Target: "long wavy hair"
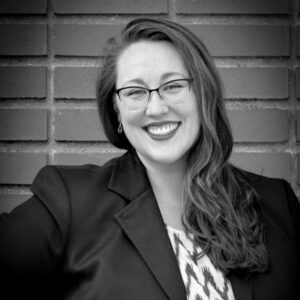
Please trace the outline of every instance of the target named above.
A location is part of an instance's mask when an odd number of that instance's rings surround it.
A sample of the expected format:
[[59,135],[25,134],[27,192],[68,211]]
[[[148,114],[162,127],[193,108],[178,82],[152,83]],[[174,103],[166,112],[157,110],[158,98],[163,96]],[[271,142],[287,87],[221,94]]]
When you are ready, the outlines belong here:
[[207,254],[210,258],[213,264],[227,274],[233,271],[247,275],[264,272],[268,265],[268,255],[264,242],[264,230],[260,211],[259,200],[253,188],[242,171],[232,166],[228,161],[233,147],[233,141],[230,127],[224,104],[223,94],[220,79],[214,63],[205,46],[198,37],[182,25],[166,20],[161,20],[142,18],[129,22],[118,38],[109,39],[105,52],[104,61],[97,83],[97,99],[99,112],[104,130],[110,142],[118,148],[132,150],[132,146],[124,134],[117,134],[118,117],[113,104],[116,76],[116,67],[119,55],[130,45],[141,40],[170,42],[177,50],[183,59],[190,75],[194,80],[193,86],[196,97],[201,124],[199,130],[199,136],[193,147],[189,150],[184,185],[185,205],[182,220],[186,229],[194,234],[195,239],[203,251],[198,257]]

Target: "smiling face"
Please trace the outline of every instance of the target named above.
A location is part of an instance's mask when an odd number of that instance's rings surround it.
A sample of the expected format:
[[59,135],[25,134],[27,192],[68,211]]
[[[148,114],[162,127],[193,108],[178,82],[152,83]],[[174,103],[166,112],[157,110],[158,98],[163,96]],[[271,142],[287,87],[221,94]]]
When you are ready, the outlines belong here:
[[[197,139],[200,126],[200,120],[198,110],[196,97],[193,90],[193,83],[180,101],[172,104],[161,99],[159,95],[156,91],[152,91],[148,105],[144,108],[134,108],[128,107],[117,95],[115,98],[120,120],[122,123],[124,132],[145,166],[154,165],[161,167],[165,165],[173,165],[178,164],[185,167],[185,159],[187,153]],[[134,86],[155,89],[167,82],[174,80],[190,78],[183,60],[178,52],[172,44],[162,41],[139,41],[129,46],[120,56],[117,63],[117,76],[116,87],[117,89]]]

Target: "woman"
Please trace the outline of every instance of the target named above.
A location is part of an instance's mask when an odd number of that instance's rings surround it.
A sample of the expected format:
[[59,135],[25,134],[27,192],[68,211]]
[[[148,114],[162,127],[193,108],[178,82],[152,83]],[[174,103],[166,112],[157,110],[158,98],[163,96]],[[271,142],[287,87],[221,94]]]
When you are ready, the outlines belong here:
[[237,169],[228,162],[233,142],[226,114],[218,75],[207,50],[200,40],[184,27],[169,21],[138,19],[128,24],[119,38],[110,41],[98,84],[97,96],[102,123],[108,138],[113,145],[128,150],[123,156],[112,160],[102,167],[95,166],[67,167],[49,166],[41,170],[32,185],[33,197],[10,214],[1,216],[1,261],[0,272],[12,298],[17,294],[52,299],[244,299],[296,299],[299,295],[299,255],[300,213],[299,204],[289,185],[283,180],[266,178]]

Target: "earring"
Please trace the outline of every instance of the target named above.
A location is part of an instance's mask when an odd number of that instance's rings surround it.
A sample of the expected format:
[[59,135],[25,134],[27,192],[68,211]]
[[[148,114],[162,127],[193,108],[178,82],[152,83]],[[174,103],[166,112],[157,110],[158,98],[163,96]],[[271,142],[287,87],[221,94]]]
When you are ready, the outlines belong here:
[[120,122],[117,130],[118,134],[121,134],[123,132],[122,123]]

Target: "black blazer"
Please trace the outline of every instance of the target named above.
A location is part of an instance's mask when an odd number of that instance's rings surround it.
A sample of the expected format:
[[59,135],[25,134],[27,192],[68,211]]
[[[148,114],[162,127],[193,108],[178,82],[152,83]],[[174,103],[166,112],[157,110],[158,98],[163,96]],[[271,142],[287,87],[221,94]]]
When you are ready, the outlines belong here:
[[[8,214],[2,214],[0,221],[0,261],[1,285],[0,293],[8,292],[6,299],[27,299],[28,295],[33,299],[107,299],[149,300],[186,299],[185,289],[166,229],[144,168],[137,156],[128,153],[120,158],[114,159],[102,167],[90,165],[78,167],[48,166],[42,169],[34,181],[31,188],[34,196]],[[266,231],[266,243],[271,262],[270,269],[267,273],[250,278],[241,278],[234,273],[229,276],[236,300],[299,300],[299,270],[300,212],[299,203],[287,182],[280,179],[272,179],[252,174],[248,175],[261,198],[262,213]]]

